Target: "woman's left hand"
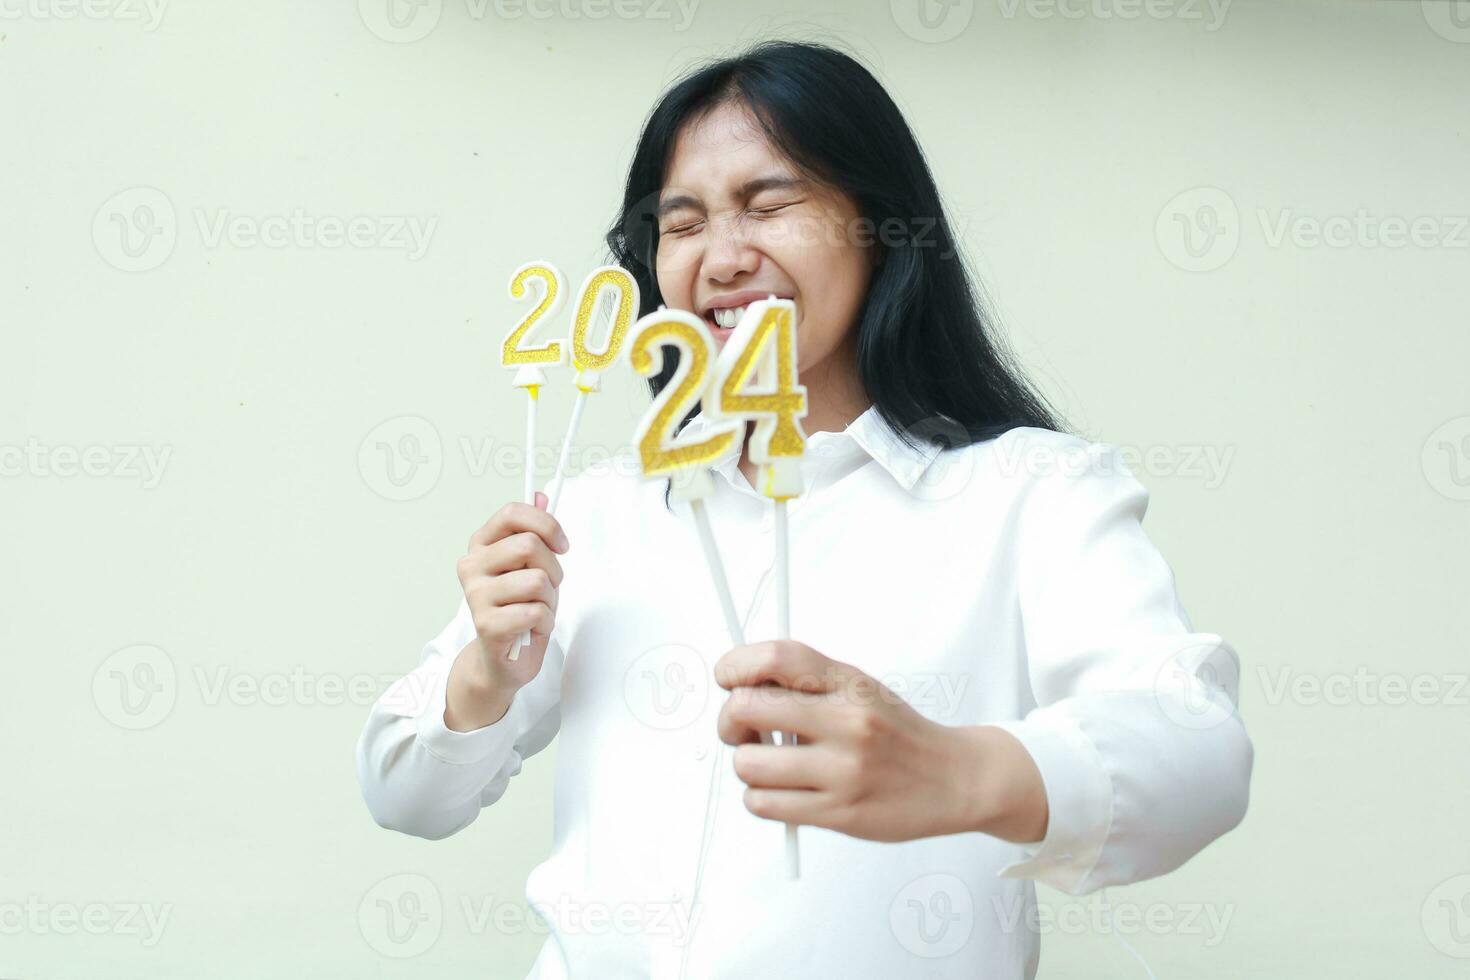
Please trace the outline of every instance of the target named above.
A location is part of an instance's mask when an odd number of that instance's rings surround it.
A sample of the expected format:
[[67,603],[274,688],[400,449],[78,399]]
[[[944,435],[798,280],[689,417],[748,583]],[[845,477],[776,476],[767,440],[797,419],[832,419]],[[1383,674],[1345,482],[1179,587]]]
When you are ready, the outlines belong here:
[[[821,826],[867,840],[900,841],[974,830],[1017,842],[1039,841],[1045,836],[1048,814],[1044,785],[1029,752],[1010,732],[991,726],[947,726],[925,718],[885,685],[853,666],[832,659],[796,640],[755,643],[730,649],[715,665],[715,681],[731,692],[718,717],[719,736],[734,747],[734,771],[747,785],[743,801],[752,814],[781,822]],[[796,732],[796,746],[760,744],[760,732]]]

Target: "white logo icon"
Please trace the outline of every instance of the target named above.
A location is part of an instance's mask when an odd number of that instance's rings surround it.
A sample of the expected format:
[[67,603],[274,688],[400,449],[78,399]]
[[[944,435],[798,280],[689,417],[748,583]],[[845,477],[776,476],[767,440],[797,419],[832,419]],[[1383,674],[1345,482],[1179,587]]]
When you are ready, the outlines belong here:
[[436,486],[442,470],[443,456],[439,433],[431,422],[418,416],[400,416],[385,421],[369,432],[360,445],[358,456],[359,470],[366,484],[377,494],[390,501],[407,501],[423,497]]
[[363,896],[358,909],[359,930],[368,945],[381,955],[392,958],[407,958],[420,955],[430,949],[439,938],[443,918],[441,897],[435,885],[423,875],[406,873],[389,877],[379,882]]
[[1421,921],[1426,936],[1435,948],[1446,955],[1456,958],[1470,958],[1470,874],[1462,874],[1445,880],[1431,892],[1421,908]]
[[642,654],[629,666],[624,679],[625,700],[636,719],[657,730],[671,730],[685,727],[700,718],[707,702],[712,668],[697,651],[686,645],[673,643],[658,646]]
[[1470,43],[1470,6],[1459,0],[1421,0],[1421,11],[1429,27],[1439,36],[1456,43]]
[[1447,422],[1430,434],[1423,447],[1421,460],[1424,474],[1433,489],[1451,500],[1470,501],[1470,416],[1463,416]]
[[1214,656],[1220,645],[1208,644],[1176,653],[1166,661],[1156,675],[1154,686],[1155,700],[1164,716],[1181,727],[1192,730],[1203,730],[1215,727],[1236,714],[1235,700],[1239,689],[1239,661],[1227,647],[1227,655]]
[[890,0],[891,17],[902,32],[911,38],[922,43],[940,43],[953,39],[965,30],[973,17],[975,0]]
[[435,29],[442,13],[442,0],[358,0],[359,13],[366,27],[376,36],[392,43],[411,43],[422,39]]
[[172,661],[165,651],[153,645],[135,645],[114,652],[105,659],[94,674],[92,688],[94,701],[99,711],[107,720],[124,729],[141,730],[156,726],[171,713],[177,698],[178,688],[176,671]]
[[161,191],[153,187],[140,186],[124,190],[114,195],[99,207],[93,218],[92,233],[94,243],[101,257],[113,267],[126,272],[139,272],[155,269],[168,259],[175,247],[178,233],[176,213],[170,199]]
[[1234,256],[1239,244],[1241,228],[1238,210],[1232,198],[1223,190],[1211,186],[1188,190],[1177,195],[1166,204],[1157,218],[1155,230],[1157,243],[1166,259],[1178,268],[1192,272],[1213,271],[1225,265]]
[[949,956],[961,949],[969,940],[974,927],[974,910],[972,893],[960,878],[946,873],[935,873],[918,878],[903,888],[895,897],[889,909],[890,926],[894,936],[905,949],[919,957],[934,958]]

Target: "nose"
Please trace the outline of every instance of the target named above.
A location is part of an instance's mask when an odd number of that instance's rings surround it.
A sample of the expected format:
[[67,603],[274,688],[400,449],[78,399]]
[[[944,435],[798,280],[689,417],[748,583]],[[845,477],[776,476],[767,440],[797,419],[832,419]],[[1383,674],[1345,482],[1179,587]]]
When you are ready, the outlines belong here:
[[701,275],[710,283],[729,284],[742,275],[754,274],[759,264],[760,255],[744,233],[739,220],[730,216],[712,216],[707,225],[706,249],[701,262]]

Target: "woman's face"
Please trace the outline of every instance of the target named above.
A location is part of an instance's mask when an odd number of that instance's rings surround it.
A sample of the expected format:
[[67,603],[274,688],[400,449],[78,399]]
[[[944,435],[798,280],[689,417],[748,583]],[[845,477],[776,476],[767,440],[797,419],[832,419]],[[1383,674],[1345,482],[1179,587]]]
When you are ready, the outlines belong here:
[[854,325],[868,287],[873,250],[856,231],[861,214],[846,194],[802,178],[797,168],[772,145],[745,107],[729,102],[687,125],[676,141],[658,207],[659,240],[656,261],[659,288],[666,305],[702,316],[719,346],[724,344],[745,305],[773,294],[796,301],[799,366],[804,383],[832,373],[855,374]]

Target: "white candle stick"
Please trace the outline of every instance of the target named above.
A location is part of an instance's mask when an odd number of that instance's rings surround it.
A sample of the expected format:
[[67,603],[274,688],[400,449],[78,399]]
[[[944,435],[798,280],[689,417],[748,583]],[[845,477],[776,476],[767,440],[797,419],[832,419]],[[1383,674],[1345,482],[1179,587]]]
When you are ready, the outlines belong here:
[[[636,372],[650,377],[662,369],[664,344],[680,350],[678,366],[651,405],[634,434],[644,478],[670,477],[670,499],[689,502],[704,555],[733,645],[745,645],[744,631],[736,610],[704,502],[714,486],[708,466],[738,444],[745,425],[738,421],[716,422],[705,437],[695,442],[674,442],[671,430],[708,388],[715,346],[703,321],[690,313],[662,309],[638,321],[631,346],[631,361]],[[800,870],[795,849],[795,824],[787,824],[787,874],[794,879]],[[762,731],[761,742],[773,745],[771,733]]]
[[[733,645],[738,646],[745,645],[744,631],[733,602],[733,598],[703,500],[696,498],[689,501],[701,542],[706,561]],[[761,730],[760,735],[763,744],[774,744],[771,733]],[[794,843],[795,825],[788,824],[788,839]],[[788,854],[793,860],[791,867],[795,868],[794,855],[788,847]]]
[[742,626],[735,608],[722,561],[703,500],[697,498],[689,501],[700,539],[707,566],[721,606],[728,632],[734,645],[744,645],[745,641]]
[[[777,640],[791,638],[790,617],[789,545],[787,500],[802,493],[800,461],[805,449],[805,436],[798,421],[807,413],[806,389],[797,383],[796,319],[794,302],[773,296],[749,305],[720,354],[706,409],[713,417],[756,422],[749,443],[749,459],[758,465],[757,482],[760,492],[773,500],[777,617]],[[789,874],[794,878],[799,875],[799,854],[796,825],[788,824],[786,836]],[[795,746],[796,733],[786,732],[781,735],[782,746]]]
[[[524,478],[523,501],[534,508],[535,502],[535,465],[537,408],[539,400],[539,385],[527,385],[527,397]],[[532,643],[532,632],[526,629],[512,646],[508,659],[518,661],[522,647],[529,647]]]
[[[565,479],[571,452],[588,396],[600,390],[600,376],[620,355],[639,305],[639,289],[632,275],[619,266],[603,266],[591,271],[581,288],[571,337],[573,365],[578,369],[575,379],[577,393],[552,482],[547,512],[555,513]],[[588,342],[595,313],[608,305],[604,301],[609,295],[616,300],[606,343],[601,350],[594,350]]]
[[531,385],[526,388],[528,396],[526,416],[525,445],[525,464],[523,468],[523,498],[526,503],[535,505],[534,457],[536,444],[537,412],[539,386]]
[[[512,384],[528,391],[523,493],[525,503],[535,505],[535,473],[536,421],[539,392],[547,380],[541,366],[564,363],[565,355],[561,342],[553,341],[541,347],[522,347],[521,343],[539,321],[554,315],[561,306],[563,278],[553,265],[546,262],[532,262],[521,266],[512,277],[509,288],[512,299],[521,300],[527,297],[529,283],[534,280],[542,284],[539,302],[509,333],[502,344],[501,361],[503,367],[517,369]],[[510,660],[517,660],[523,647],[529,646],[532,641],[531,630],[526,630],[513,644],[508,655]]]
[[[735,608],[723,564],[702,499],[695,498],[689,501],[701,541],[707,564],[723,613],[732,644],[736,646],[745,646],[744,630]],[[785,827],[788,878],[799,878],[799,852],[797,846],[797,825],[788,823]],[[758,732],[762,743],[768,745],[775,744],[771,733],[763,730]]]
[[[774,501],[774,526],[777,600],[777,639],[785,640],[791,637],[790,614],[789,554],[787,518],[787,502],[785,498],[779,498]],[[791,878],[799,877],[799,855],[796,824],[786,824],[786,837],[788,862]],[[797,745],[797,735],[793,732],[783,733],[781,745],[792,746]]]
[[588,394],[587,390],[579,388],[573,404],[572,414],[564,438],[555,473],[551,485],[548,506],[548,512],[554,515],[559,501],[573,444]]

